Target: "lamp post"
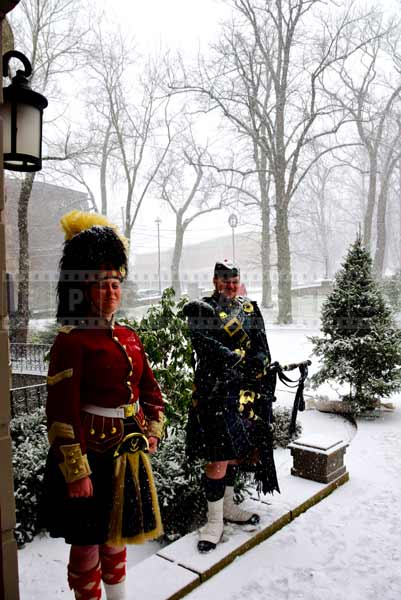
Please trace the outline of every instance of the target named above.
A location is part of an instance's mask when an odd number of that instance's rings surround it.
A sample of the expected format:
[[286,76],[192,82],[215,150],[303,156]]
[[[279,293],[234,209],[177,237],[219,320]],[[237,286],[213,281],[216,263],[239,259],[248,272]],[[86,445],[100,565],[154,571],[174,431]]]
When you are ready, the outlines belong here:
[[235,265],[235,236],[234,229],[237,227],[238,223],[238,218],[236,214],[233,213],[229,215],[228,222],[230,226],[232,229],[232,260]]
[[[11,408],[10,403],[10,380],[7,295],[6,280],[6,234],[4,184],[4,173],[2,163],[0,161],[0,468],[2,475],[2,484],[0,488],[0,598],[9,598],[13,600],[18,600],[19,596],[17,547],[13,532],[16,522],[14,491],[13,486],[12,445],[10,435]],[[7,23],[5,16],[18,2],[1,2],[0,9],[0,48],[1,54],[7,47],[7,41],[3,39],[3,32],[7,33]],[[0,160],[3,153],[3,123],[0,117]],[[13,38],[11,30],[8,26],[9,47],[13,45]],[[0,90],[0,103],[4,102],[2,90]]]
[[158,248],[158,274],[159,290],[159,294],[161,294],[161,265],[160,244],[160,226],[161,220],[158,216],[158,218],[156,218],[155,223],[157,224],[157,228]]
[[1,114],[3,121],[3,163],[4,169],[27,172],[39,171],[42,167],[42,133],[43,111],[48,105],[47,99],[39,93],[32,90],[28,79],[32,73],[32,67],[27,57],[20,52],[12,50],[5,53],[3,57],[3,77],[9,77],[9,63],[12,58],[16,58],[22,62],[25,70],[17,70],[16,74],[11,80],[11,84],[3,90],[3,103],[1,107]]
[[[0,598],[15,600],[19,599],[17,549],[13,530],[15,526],[15,503],[13,485],[13,474],[11,453],[10,424],[11,415],[10,404],[10,381],[7,295],[6,280],[6,224],[4,218],[5,207],[4,192],[4,169],[27,172],[37,171],[41,169],[42,118],[44,109],[47,105],[47,99],[30,89],[28,78],[31,74],[32,68],[28,59],[21,53],[10,50],[3,55],[3,76],[9,77],[8,63],[11,58],[17,58],[23,63],[24,71],[19,70],[8,87],[0,91],[0,167],[0,470],[2,474],[2,484],[0,488]],[[5,14],[13,8],[20,0],[0,0],[0,50],[4,50],[2,33]]]

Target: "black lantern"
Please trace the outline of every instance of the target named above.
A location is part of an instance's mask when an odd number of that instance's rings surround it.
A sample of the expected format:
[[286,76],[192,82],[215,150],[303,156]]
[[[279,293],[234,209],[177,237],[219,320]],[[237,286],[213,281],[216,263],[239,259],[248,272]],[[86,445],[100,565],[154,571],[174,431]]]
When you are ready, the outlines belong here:
[[9,62],[11,58],[17,58],[24,64],[24,71],[18,70],[10,85],[3,89],[3,104],[0,108],[3,121],[3,141],[4,169],[27,172],[39,171],[42,167],[42,126],[43,110],[47,107],[48,103],[45,97],[31,89],[28,79],[32,73],[32,66],[25,55],[17,51],[9,51],[3,55],[3,77],[9,77]]

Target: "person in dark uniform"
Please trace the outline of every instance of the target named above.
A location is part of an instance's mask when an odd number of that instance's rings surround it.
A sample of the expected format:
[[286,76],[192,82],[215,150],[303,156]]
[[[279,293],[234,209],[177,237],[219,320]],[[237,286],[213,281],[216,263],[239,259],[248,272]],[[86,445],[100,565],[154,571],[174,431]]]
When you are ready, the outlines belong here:
[[184,308],[184,313],[187,318],[195,357],[195,373],[192,405],[189,412],[187,431],[187,452],[190,459],[200,458],[205,460],[205,486],[208,505],[207,523],[201,530],[197,549],[201,552],[207,552],[215,548],[221,538],[223,530],[223,520],[244,524],[258,524],[260,515],[251,513],[235,503],[233,497],[235,477],[238,467],[253,471],[259,488],[264,493],[279,491],[273,457],[271,426],[274,395],[274,384],[268,375],[268,366],[271,359],[263,318],[256,302],[238,295],[240,283],[240,272],[237,266],[227,261],[215,263],[213,282],[215,288],[212,296],[187,303]]
[[62,326],[51,349],[48,377],[47,421],[50,447],[45,471],[42,513],[44,524],[52,537],[63,537],[71,546],[68,570],[68,581],[78,600],[96,600],[101,598],[101,578],[104,583],[108,600],[125,599],[126,543],[138,543],[161,536],[162,530],[158,502],[147,451],[155,452],[162,433],[164,407],[159,387],[154,377],[138,335],[130,328],[113,320],[121,299],[121,283],[127,272],[127,254],[124,240],[102,215],[73,211],[61,219],[66,238],[60,265],[57,317]]

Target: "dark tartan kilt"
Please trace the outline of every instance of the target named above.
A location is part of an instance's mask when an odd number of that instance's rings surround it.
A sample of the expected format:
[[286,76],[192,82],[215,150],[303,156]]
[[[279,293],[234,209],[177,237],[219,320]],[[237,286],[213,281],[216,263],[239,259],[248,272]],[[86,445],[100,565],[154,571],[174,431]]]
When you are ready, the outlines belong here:
[[[113,456],[115,449],[114,447],[104,452],[87,451],[88,461],[92,472],[90,476],[93,487],[93,496],[88,498],[67,498],[67,485],[51,448],[49,451],[44,476],[42,497],[40,503],[39,525],[43,529],[47,530],[51,537],[63,537],[68,544],[79,545],[95,545],[107,543],[109,532],[110,520],[114,498],[114,477],[115,461]],[[132,481],[126,478],[124,489],[124,506],[128,506],[124,511],[122,524],[126,537],[131,538],[140,534],[145,526],[148,532],[156,526],[152,505],[152,499],[146,491],[141,498],[137,498],[137,491]],[[142,490],[147,490],[148,480],[145,471],[140,468],[139,477],[139,484]],[[141,512],[137,510],[140,502]]]
[[43,494],[41,504],[40,526],[49,532],[51,537],[63,537],[68,544],[81,545],[94,545],[106,543],[113,497],[113,480],[114,470],[113,449],[103,453],[99,453],[88,450],[87,454],[90,467],[92,472],[91,477],[94,493],[93,497],[85,498],[67,498],[67,485],[51,448],[47,460],[43,484]]
[[186,437],[186,447],[187,455],[190,460],[201,459],[211,462],[245,458],[255,449],[256,443],[254,423],[241,416],[238,410],[237,399],[227,399],[223,406],[221,404],[216,408],[205,403],[202,409],[191,407],[188,418]]

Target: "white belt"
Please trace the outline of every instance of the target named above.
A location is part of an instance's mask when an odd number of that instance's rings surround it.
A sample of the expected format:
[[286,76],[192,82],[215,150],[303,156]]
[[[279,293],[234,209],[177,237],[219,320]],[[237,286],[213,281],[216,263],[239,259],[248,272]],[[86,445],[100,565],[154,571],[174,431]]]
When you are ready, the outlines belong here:
[[96,405],[90,404],[86,404],[82,405],[81,410],[88,413],[93,414],[100,416],[115,418],[122,418],[122,419],[131,417],[137,414],[139,410],[140,405],[138,400],[134,403],[133,403],[115,408],[111,408],[101,407]]

